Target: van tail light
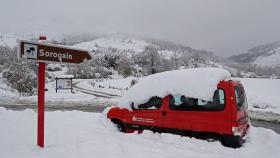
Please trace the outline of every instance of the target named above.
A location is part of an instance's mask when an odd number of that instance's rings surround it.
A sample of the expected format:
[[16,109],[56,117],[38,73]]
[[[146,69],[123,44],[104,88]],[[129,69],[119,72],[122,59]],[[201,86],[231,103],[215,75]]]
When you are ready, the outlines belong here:
[[238,131],[238,127],[234,127],[236,126],[232,127],[232,131],[234,136],[242,136],[242,131]]

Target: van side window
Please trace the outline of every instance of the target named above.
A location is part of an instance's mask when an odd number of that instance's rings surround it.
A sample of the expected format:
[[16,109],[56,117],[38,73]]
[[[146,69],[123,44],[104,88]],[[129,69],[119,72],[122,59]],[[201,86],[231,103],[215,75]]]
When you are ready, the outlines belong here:
[[244,88],[239,86],[238,86],[236,87],[235,88],[235,98],[236,100],[237,108],[239,111],[242,107],[246,107],[247,105],[246,97],[245,95]]
[[150,109],[148,110],[159,109],[161,107],[163,100],[162,98],[155,96],[151,98],[146,102],[146,103],[138,105],[138,109],[137,107],[134,107],[135,110],[146,110]]
[[196,99],[192,98],[188,98],[183,95],[177,94],[178,95],[171,96],[169,104],[169,108],[173,110],[180,110],[191,111],[195,110]]
[[177,95],[171,96],[170,100],[169,107],[171,110],[175,110],[192,111],[223,111],[225,107],[225,95],[224,90],[220,89],[218,89],[214,92],[213,99],[211,100],[205,100],[193,98],[186,97],[183,95]]
[[197,110],[200,111],[220,111],[224,110],[225,104],[225,97],[224,90],[220,89],[219,89],[214,92],[214,94],[213,99],[208,101],[204,100],[198,99],[197,104]]

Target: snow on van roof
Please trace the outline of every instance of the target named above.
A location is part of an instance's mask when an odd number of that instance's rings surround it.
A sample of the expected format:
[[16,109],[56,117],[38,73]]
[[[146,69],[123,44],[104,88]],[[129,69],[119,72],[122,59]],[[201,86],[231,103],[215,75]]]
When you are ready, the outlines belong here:
[[164,97],[170,94],[181,94],[189,97],[198,98],[206,100],[211,100],[213,96],[214,92],[217,88],[217,84],[221,81],[227,79],[231,77],[230,73],[226,70],[222,68],[195,68],[191,69],[185,69],[170,71],[159,73],[142,78],[139,82],[129,89],[120,100],[118,106],[121,107],[130,109],[130,106],[133,101],[136,106],[143,103],[149,100],[153,96]]

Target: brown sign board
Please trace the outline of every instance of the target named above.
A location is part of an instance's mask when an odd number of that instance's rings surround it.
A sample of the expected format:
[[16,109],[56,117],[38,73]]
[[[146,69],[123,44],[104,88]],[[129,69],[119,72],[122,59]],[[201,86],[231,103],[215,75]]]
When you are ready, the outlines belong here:
[[52,44],[40,43],[38,42],[21,40],[20,42],[19,40],[19,58],[24,59],[37,60],[35,61],[42,62],[52,62],[73,63],[82,63],[83,61],[92,59],[89,52],[88,51],[71,48],[69,48]]

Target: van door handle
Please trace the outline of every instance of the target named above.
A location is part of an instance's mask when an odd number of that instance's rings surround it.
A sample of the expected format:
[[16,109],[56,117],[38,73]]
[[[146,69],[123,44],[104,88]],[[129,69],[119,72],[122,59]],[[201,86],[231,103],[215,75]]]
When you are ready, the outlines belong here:
[[166,111],[162,111],[162,115],[165,116],[167,115],[167,112]]

